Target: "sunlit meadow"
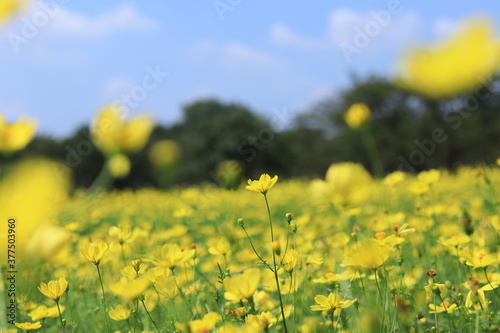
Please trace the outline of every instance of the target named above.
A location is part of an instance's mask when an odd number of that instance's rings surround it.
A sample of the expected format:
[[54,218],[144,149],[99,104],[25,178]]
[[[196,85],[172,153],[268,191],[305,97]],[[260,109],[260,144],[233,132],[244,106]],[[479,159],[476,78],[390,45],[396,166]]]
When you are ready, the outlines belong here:
[[[0,176],[1,223],[9,226],[2,230],[2,268],[0,332],[185,332],[189,333],[270,332],[492,332],[500,331],[499,246],[500,218],[500,165],[460,167],[453,171],[432,169],[411,175],[398,171],[385,175],[369,129],[370,111],[365,104],[354,104],[345,114],[345,122],[363,138],[375,178],[362,165],[348,162],[331,165],[322,179],[283,179],[273,173],[243,181],[236,162],[227,160],[219,166],[229,189],[211,184],[176,188],[111,191],[113,180],[127,176],[131,167],[129,154],[144,149],[155,122],[146,115],[124,120],[118,105],[108,105],[98,112],[91,129],[92,140],[106,158],[101,172],[89,189],[71,189],[69,172],[57,162],[46,159],[10,161],[12,154],[25,148],[36,133],[36,120],[26,118],[10,124],[0,114],[0,150],[5,157]],[[474,86],[474,80],[497,69],[500,50],[498,42],[492,42],[489,24],[473,21],[444,47],[415,51],[402,63],[401,85],[438,99]],[[160,175],[167,178],[182,149],[173,141],[162,141],[148,152]],[[463,50],[465,44],[470,52],[471,63],[466,67],[449,61]],[[1,1],[0,22],[17,9],[16,1]],[[9,317],[12,301],[15,308],[15,321]]]

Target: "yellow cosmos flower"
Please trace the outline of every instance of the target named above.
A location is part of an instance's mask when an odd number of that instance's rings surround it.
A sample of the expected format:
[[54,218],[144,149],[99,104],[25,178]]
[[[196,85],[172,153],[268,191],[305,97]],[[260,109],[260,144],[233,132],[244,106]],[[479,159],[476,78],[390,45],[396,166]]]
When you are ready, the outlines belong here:
[[431,313],[440,313],[444,312],[451,313],[460,308],[455,303],[451,305],[446,301],[445,301],[440,304],[441,305],[429,304],[430,311],[428,312]]
[[312,311],[319,311],[334,312],[338,309],[346,308],[350,306],[356,302],[356,299],[352,300],[342,300],[339,294],[332,292],[327,297],[323,295],[317,295],[313,298],[317,304],[310,306]]
[[107,155],[117,152],[127,152],[132,153],[141,150],[146,144],[153,129],[153,120],[148,116],[141,116],[133,118],[125,122],[123,116],[126,110],[120,109],[120,105],[112,104],[103,108],[99,113],[91,128],[91,133],[93,141],[100,150]]
[[[31,317],[32,321],[36,321],[40,319],[49,318],[55,318],[59,317],[59,311],[57,306],[49,307],[48,307],[44,305],[40,305],[30,312],[27,314]],[[63,313],[65,309],[65,307],[61,305],[59,305],[59,310],[60,308],[61,313]]]
[[68,283],[66,279],[63,277],[57,280],[52,280],[46,284],[43,282],[39,285],[38,290],[46,296],[56,301],[58,301],[68,287]]
[[499,286],[499,282],[492,282],[490,285],[489,283],[480,288],[479,285],[479,281],[476,279],[470,279],[461,285],[470,291],[469,292],[466,297],[465,306],[468,308],[475,307],[473,308],[478,309],[486,308],[489,305],[485,296],[484,291],[489,291],[495,289]]
[[114,320],[116,321],[120,321],[128,319],[130,317],[131,311],[130,309],[120,304],[114,308],[111,308],[108,313],[109,317]]
[[15,0],[4,0],[0,1],[0,25],[4,23],[6,21],[12,16],[21,10],[25,5],[25,1]]
[[481,267],[483,268],[489,266],[498,262],[499,261],[498,254],[489,254],[484,251],[477,250],[473,250],[470,248],[464,248],[460,254],[460,260],[467,265],[471,266],[475,269]]
[[187,250],[185,249],[181,249],[178,245],[173,243],[170,243],[165,245],[161,248],[161,252],[159,256],[157,256],[154,260],[158,265],[165,266],[171,269],[173,269],[178,266],[187,262],[193,258],[195,254],[196,250],[192,249]]
[[124,277],[122,277],[119,281],[114,283],[110,285],[110,289],[113,294],[122,298],[125,300],[131,300],[135,299],[144,294],[144,293],[150,284],[150,280],[147,276],[143,275],[133,280],[130,280]]
[[439,181],[441,174],[440,170],[432,169],[431,170],[423,171],[420,172],[417,177],[418,181],[425,183],[429,185],[433,184]]
[[149,159],[152,164],[157,167],[167,167],[172,165],[176,163],[180,159],[181,155],[181,147],[176,141],[170,140],[160,140],[153,144],[149,152]]
[[246,189],[253,191],[258,192],[265,194],[268,190],[272,188],[277,181],[279,176],[275,175],[272,179],[268,174],[262,174],[259,179],[260,180],[248,180],[248,186],[246,186]]
[[259,332],[260,331],[267,331],[269,327],[270,327],[276,323],[277,321],[276,317],[269,312],[265,311],[261,313],[257,315],[255,315],[249,314],[245,319],[245,323],[250,327],[254,329]]
[[290,249],[292,250],[288,250],[283,258],[282,263],[283,268],[287,271],[289,272],[293,271],[299,260],[299,255],[297,251],[294,249]]
[[348,126],[353,129],[357,129],[358,128],[369,120],[371,116],[370,110],[366,104],[362,103],[356,103],[351,106],[344,114],[344,119]]
[[21,119],[15,123],[7,123],[2,115],[0,115],[0,152],[5,153],[10,153],[18,151],[24,149],[33,138],[35,134],[37,125],[36,121],[33,119]]
[[100,261],[107,250],[109,245],[105,242],[101,241],[96,241],[98,242],[92,242],[87,245],[81,249],[81,254],[88,260],[96,265],[99,265]]
[[234,302],[238,302],[247,299],[252,296],[257,288],[261,275],[261,271],[257,268],[251,268],[246,270],[241,274],[230,277],[225,279],[223,283],[226,291],[224,297],[228,300]]
[[192,333],[201,333],[210,332],[217,322],[219,322],[222,318],[220,314],[213,312],[211,312],[204,315],[202,319],[195,320],[189,323],[189,329],[188,331]]
[[399,80],[401,85],[415,91],[432,98],[445,98],[461,92],[478,84],[495,72],[500,63],[500,41],[494,35],[494,28],[488,20],[482,19],[477,19],[466,24],[453,36],[449,40],[440,42],[429,48],[413,49],[401,63],[401,76]]
[[126,155],[118,153],[119,154],[113,154],[109,159],[107,162],[107,167],[112,176],[116,178],[122,178],[126,177],[129,173],[131,168],[131,161]]
[[313,181],[311,191],[319,199],[327,201],[341,207],[345,206],[358,204],[364,202],[369,196],[371,192],[372,180],[371,176],[361,164],[349,162],[332,164],[326,172],[325,181],[319,180]]
[[344,252],[344,258],[342,266],[354,266],[360,268],[374,269],[382,266],[389,257],[391,251],[392,251],[391,247],[380,243],[377,239],[370,239],[363,243],[359,243],[347,248]]
[[38,329],[42,327],[41,323],[39,321],[32,323],[28,322],[22,323],[14,323],[15,326],[23,330],[28,331]]
[[170,277],[165,277],[157,281],[154,286],[158,293],[163,296],[172,299],[176,297],[178,293],[178,289],[177,286],[178,282],[174,276],[168,276]]

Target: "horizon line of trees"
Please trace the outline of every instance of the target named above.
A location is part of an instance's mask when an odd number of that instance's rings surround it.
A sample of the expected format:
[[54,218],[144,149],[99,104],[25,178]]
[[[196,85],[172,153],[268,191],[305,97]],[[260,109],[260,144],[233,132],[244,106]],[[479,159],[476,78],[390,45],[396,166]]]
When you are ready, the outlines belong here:
[[[500,157],[500,82],[498,78],[466,94],[442,101],[431,100],[402,89],[383,77],[371,76],[363,79],[354,77],[350,87],[325,99],[294,118],[286,129],[279,130],[279,119],[265,119],[241,104],[223,102],[213,99],[195,101],[183,107],[183,120],[170,126],[156,125],[146,146],[143,150],[131,156],[132,166],[130,174],[126,177],[115,181],[114,188],[138,188],[144,186],[186,185],[209,181],[218,183],[224,175],[217,169],[221,162],[228,160],[237,161],[241,167],[241,178],[257,177],[262,173],[276,174],[282,177],[323,177],[329,165],[336,162],[349,161],[361,163],[371,172],[368,156],[359,133],[346,125],[342,115],[353,103],[364,103],[369,106],[372,116],[369,125],[385,173],[397,170],[412,172],[433,168],[455,168],[459,165],[490,164]],[[21,152],[15,154],[14,159],[40,155],[55,159],[64,172],[71,171],[75,187],[89,187],[102,168],[104,161],[103,156],[90,140],[89,127],[84,125],[67,138],[55,139],[45,135],[39,135]],[[170,170],[172,176],[167,183],[159,181],[157,171],[149,161],[148,153],[152,146],[160,140],[173,140],[179,144],[181,152],[175,171]]]

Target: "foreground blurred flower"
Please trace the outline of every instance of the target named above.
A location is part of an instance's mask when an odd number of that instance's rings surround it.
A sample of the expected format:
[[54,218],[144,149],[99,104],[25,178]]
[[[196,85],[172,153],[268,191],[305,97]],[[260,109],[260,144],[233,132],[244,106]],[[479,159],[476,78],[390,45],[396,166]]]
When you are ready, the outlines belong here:
[[[42,258],[49,259],[55,256],[56,252],[66,243],[67,235],[58,227],[50,223],[50,219],[58,210],[67,197],[68,178],[66,174],[59,174],[54,167],[55,163],[48,160],[37,159],[35,160],[27,160],[13,166],[9,175],[0,181],[0,200],[2,209],[0,209],[0,220],[7,222],[10,218],[15,217],[16,240],[16,260],[22,260],[26,255],[30,255],[30,260]],[[7,244],[7,227],[0,231],[0,244]],[[3,258],[7,258],[7,245],[1,249]]]
[[[25,5],[25,1],[15,0],[1,0],[0,3],[0,25],[4,23],[6,21],[12,16],[21,10]],[[36,328],[31,328],[34,329]]]
[[192,333],[201,333],[210,332],[215,325],[222,319],[221,315],[215,312],[211,312],[204,315],[202,319],[193,320],[189,325],[185,325],[178,323],[175,324],[176,328],[182,329],[184,331]]
[[344,119],[348,126],[353,129],[357,129],[358,128],[365,123],[370,119],[371,114],[370,110],[366,104],[362,103],[356,103],[351,106],[344,114]]
[[401,76],[398,81],[403,86],[432,98],[445,98],[461,92],[481,83],[496,71],[500,63],[500,42],[494,35],[493,25],[487,20],[481,19],[476,19],[462,26],[460,30],[448,40],[440,42],[436,45],[429,48],[416,48],[401,62]]
[[327,297],[323,295],[317,295],[313,298],[317,304],[310,306],[312,311],[322,311],[331,312],[335,313],[337,309],[347,308],[353,304],[358,300],[342,300],[339,294],[335,292],[331,292]]
[[233,302],[237,302],[250,298],[254,293],[257,288],[261,275],[261,271],[257,268],[250,268],[241,274],[230,277],[225,279],[223,283],[226,291],[224,297],[228,300]]
[[279,176],[275,175],[272,179],[268,174],[262,174],[259,179],[260,180],[248,180],[248,186],[246,186],[246,189],[253,191],[258,192],[265,194],[266,194],[268,190],[272,188],[277,181]]
[[24,149],[33,138],[35,134],[37,125],[36,121],[34,119],[22,118],[17,122],[13,123],[7,123],[2,115],[0,113],[0,152],[3,153],[8,154]]
[[96,265],[99,265],[100,261],[102,258],[105,252],[107,251],[108,247],[107,243],[106,243],[102,241],[97,241],[99,242],[93,242],[88,244],[84,247],[81,250],[81,254],[88,260]]
[[54,300],[58,301],[62,295],[66,290],[68,287],[68,283],[64,277],[61,278],[57,280],[52,280],[47,283],[49,284],[45,284],[43,281],[38,288],[40,292],[44,294],[46,296]]
[[124,109],[120,109],[120,105],[114,104],[103,107],[99,113],[91,128],[91,133],[93,141],[96,145],[104,154],[109,155],[118,152],[134,153],[142,149],[147,142],[153,127],[153,120],[148,116],[139,116],[126,121],[123,118],[125,111]]

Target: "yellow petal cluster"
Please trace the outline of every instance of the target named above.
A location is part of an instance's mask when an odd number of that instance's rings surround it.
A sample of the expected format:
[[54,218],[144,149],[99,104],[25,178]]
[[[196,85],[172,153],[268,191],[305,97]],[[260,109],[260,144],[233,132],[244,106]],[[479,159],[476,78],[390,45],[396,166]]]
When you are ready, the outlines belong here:
[[92,242],[88,244],[81,249],[81,253],[86,259],[95,264],[98,265],[104,254],[107,250],[109,245],[105,242],[101,241],[96,241],[98,242]]
[[272,179],[268,174],[262,174],[259,179],[260,180],[248,180],[248,184],[245,188],[251,191],[258,192],[265,194],[268,190],[272,188],[277,181],[279,176],[275,175]]
[[0,152],[5,153],[12,153],[24,149],[33,138],[35,134],[37,125],[36,121],[33,119],[21,119],[14,123],[7,123],[3,116],[0,114]]
[[68,283],[66,279],[63,277],[57,280],[52,280],[47,283],[49,284],[47,284],[43,282],[39,285],[38,290],[46,296],[54,300],[58,301],[60,298],[64,293],[68,287]]
[[415,48],[402,60],[400,68],[401,71],[399,81],[402,86],[432,98],[445,98],[459,93],[485,81],[496,71],[500,63],[500,40],[494,36],[494,26],[486,19],[476,19],[465,24],[452,36],[447,40],[440,41],[435,46]]
[[362,103],[356,103],[351,106],[344,114],[344,119],[348,126],[353,129],[357,129],[358,128],[369,120],[371,116],[370,110],[366,104]]
[[233,302],[237,302],[250,298],[254,293],[257,288],[261,275],[261,271],[257,268],[251,268],[246,270],[241,274],[230,277],[225,279],[223,283],[226,291],[224,297],[228,300]]
[[153,129],[153,120],[148,116],[138,116],[127,121],[123,120],[125,112],[124,108],[120,108],[120,105],[113,104],[105,107],[100,111],[91,128],[91,133],[93,141],[100,150],[107,155],[111,155],[118,152],[134,153],[142,149],[146,144]]

